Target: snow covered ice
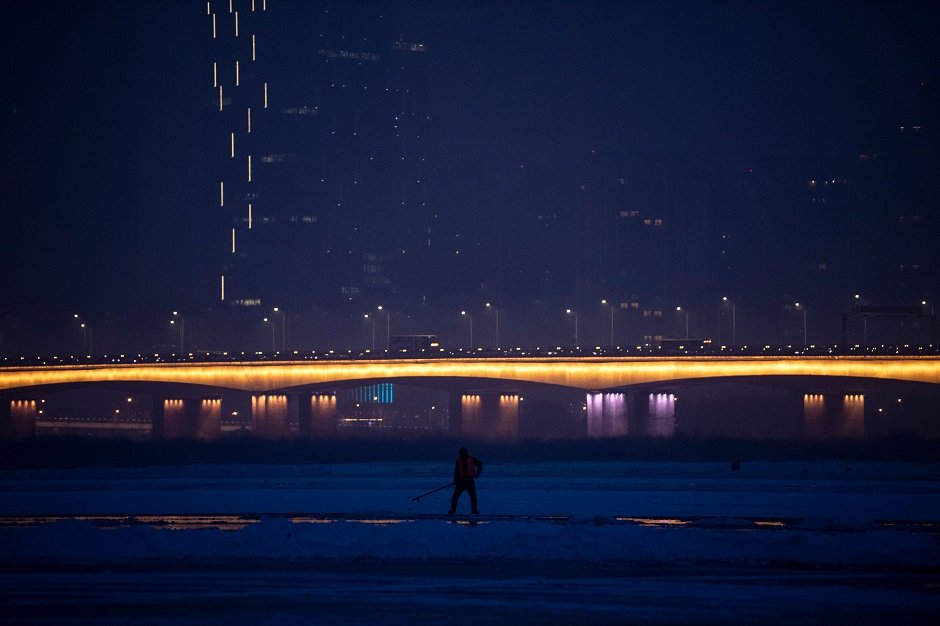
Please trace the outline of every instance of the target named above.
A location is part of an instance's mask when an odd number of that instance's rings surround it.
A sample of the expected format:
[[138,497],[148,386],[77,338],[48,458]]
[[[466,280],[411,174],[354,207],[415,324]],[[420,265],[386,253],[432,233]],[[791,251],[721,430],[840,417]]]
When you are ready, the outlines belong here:
[[[478,483],[482,516],[446,517],[449,489],[415,502],[411,498],[449,481],[450,463],[443,463],[173,466],[146,468],[5,471],[0,474],[0,546],[3,623],[489,623],[935,623],[940,615],[940,466],[876,463],[748,463],[737,473],[724,464],[584,462],[490,465]],[[458,511],[469,513],[466,495]]]

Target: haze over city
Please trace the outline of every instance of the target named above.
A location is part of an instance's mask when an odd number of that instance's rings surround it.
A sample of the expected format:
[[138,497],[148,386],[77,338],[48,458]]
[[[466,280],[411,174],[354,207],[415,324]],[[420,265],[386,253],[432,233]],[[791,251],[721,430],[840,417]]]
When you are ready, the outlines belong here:
[[[88,5],[27,4],[14,9],[19,26],[4,43],[12,63],[3,105],[10,142],[3,171],[10,207],[3,233],[3,355],[87,352],[75,314],[91,329],[96,353],[165,351],[179,342],[170,312],[186,316],[189,349],[268,351],[274,306],[289,323],[279,350],[370,348],[376,316],[379,334],[437,333],[448,348],[476,346],[497,344],[494,309],[500,309],[500,344],[532,346],[576,344],[590,345],[656,346],[662,338],[690,337],[731,344],[733,305],[735,344],[840,343],[842,314],[858,304],[933,308],[937,281],[936,215],[938,179],[936,74],[938,51],[928,4],[570,3],[274,3],[264,11],[243,9],[237,38],[233,14],[220,10],[214,39],[211,14],[184,3],[101,2]],[[930,343],[927,318],[873,327],[872,343]],[[864,341],[857,319],[850,327],[852,344]],[[252,133],[243,117],[256,99]],[[220,184],[228,182],[227,205],[219,207]],[[236,71],[241,45],[253,48]]]

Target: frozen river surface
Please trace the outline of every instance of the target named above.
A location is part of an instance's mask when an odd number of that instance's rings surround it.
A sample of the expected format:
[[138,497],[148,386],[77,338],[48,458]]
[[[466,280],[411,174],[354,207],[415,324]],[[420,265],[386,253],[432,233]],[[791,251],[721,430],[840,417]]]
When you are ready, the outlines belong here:
[[91,624],[541,623],[738,624],[940,624],[940,466],[860,463],[748,463],[737,473],[724,465],[688,463],[556,463],[489,466],[478,483],[483,517],[446,517],[449,489],[415,502],[411,498],[448,481],[452,465],[427,463],[272,466],[230,465],[111,469],[6,471],[0,474],[0,623]]

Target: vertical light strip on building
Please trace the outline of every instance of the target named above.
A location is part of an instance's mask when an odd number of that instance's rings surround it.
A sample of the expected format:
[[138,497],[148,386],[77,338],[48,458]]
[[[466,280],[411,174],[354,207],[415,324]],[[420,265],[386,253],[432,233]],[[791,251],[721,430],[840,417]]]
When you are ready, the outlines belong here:
[[213,86],[214,88],[218,87],[217,63],[218,62],[213,62]]
[[236,61],[236,68],[235,77],[236,75],[235,85],[238,86],[240,85],[240,74],[239,63],[240,62]]
[[252,182],[252,159],[251,155],[248,155],[248,182]]
[[250,135],[251,131],[251,111],[250,106],[247,110],[247,131]]
[[232,254],[236,254],[236,231],[235,227],[232,227],[231,236],[231,250]]
[[219,93],[219,111],[223,111],[223,92],[222,85],[218,85]]
[[253,208],[251,203],[249,203],[248,206],[248,230],[252,229],[253,219]]
[[235,158],[235,134],[233,131],[231,134],[231,158]]
[[252,0],[251,3],[251,11],[254,12],[255,10],[255,0]]
[[221,301],[225,301],[225,278],[224,274],[222,275],[221,276]]
[[229,10],[230,14],[233,13],[233,0],[229,0]]
[[256,61],[256,37],[253,33],[252,38],[252,61]]
[[224,204],[224,181],[220,181],[220,207],[225,205]]
[[235,37],[237,38],[239,35],[239,26],[238,11],[234,12],[235,20]]
[[211,15],[211,2],[207,1],[207,15]]
[[268,108],[268,85],[266,81],[264,84],[264,109]]
[[216,19],[216,15],[212,13],[212,27],[213,39],[217,39]]

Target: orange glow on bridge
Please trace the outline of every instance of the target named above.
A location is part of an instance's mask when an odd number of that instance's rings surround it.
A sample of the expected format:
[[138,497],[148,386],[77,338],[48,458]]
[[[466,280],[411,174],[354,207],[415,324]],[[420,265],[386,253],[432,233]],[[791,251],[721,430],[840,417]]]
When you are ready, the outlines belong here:
[[113,364],[74,366],[41,366],[0,369],[0,391],[52,385],[154,383],[196,385],[261,393],[320,385],[371,380],[418,379],[485,379],[495,381],[546,384],[586,390],[600,390],[692,380],[775,376],[844,377],[904,381],[940,384],[940,358],[936,357],[731,357],[515,358],[313,361],[152,364]]

